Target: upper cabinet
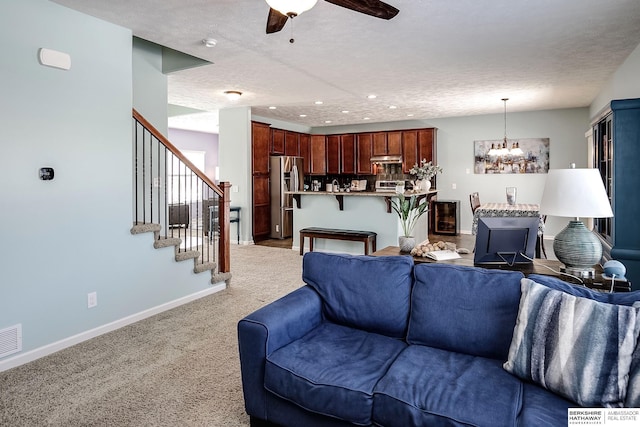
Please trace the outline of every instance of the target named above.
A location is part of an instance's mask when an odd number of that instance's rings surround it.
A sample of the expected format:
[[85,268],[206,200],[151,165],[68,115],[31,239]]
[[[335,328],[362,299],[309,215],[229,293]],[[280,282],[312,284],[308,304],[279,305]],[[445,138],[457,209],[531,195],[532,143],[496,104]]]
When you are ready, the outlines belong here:
[[270,143],[271,130],[269,125],[264,123],[252,122],[252,174],[269,174],[269,165]]
[[372,134],[373,144],[373,156],[392,155],[400,155],[402,152],[401,137],[402,139],[402,132],[398,131],[393,131],[389,132],[377,132]]
[[285,155],[285,135],[286,131],[279,129],[272,129],[272,144],[271,153],[275,155]]
[[356,174],[361,175],[370,175],[374,173],[372,165],[370,160],[373,155],[373,148],[374,134],[368,133],[361,133],[356,135],[356,150],[357,154],[356,169]]
[[285,141],[284,154],[288,156],[299,156],[300,153],[299,148],[299,133],[295,132],[287,131],[285,133]]
[[340,174],[340,135],[327,135],[326,138],[326,174]]
[[311,138],[309,134],[299,134],[299,156],[303,158],[303,171],[305,175],[311,174],[311,147],[310,142]]
[[418,163],[418,130],[410,130],[408,131],[403,131],[401,139],[402,143],[403,172],[404,173],[408,174],[410,169],[412,168],[414,164]]
[[327,172],[327,154],[325,136],[323,135],[310,135],[310,146],[311,156],[310,175],[325,175]]
[[340,173],[345,174],[355,174],[356,166],[356,149],[355,134],[346,134],[340,136]]

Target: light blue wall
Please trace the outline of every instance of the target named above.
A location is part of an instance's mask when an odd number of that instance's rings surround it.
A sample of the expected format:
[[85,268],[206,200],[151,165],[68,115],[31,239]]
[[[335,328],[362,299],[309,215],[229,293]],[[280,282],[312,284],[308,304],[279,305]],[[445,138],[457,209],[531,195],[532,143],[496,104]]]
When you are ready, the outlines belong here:
[[133,38],[133,107],[141,114],[159,131],[166,137],[168,133],[168,95],[167,76],[162,73],[163,54],[161,46],[138,38]]
[[251,161],[251,109],[247,106],[220,110],[219,117],[220,126],[219,133],[220,181],[230,182],[233,186],[231,190],[231,205],[240,206],[241,212],[240,241],[246,243],[253,243],[251,205],[252,200]]
[[[3,161],[0,170],[0,193],[3,197],[0,212],[0,272],[0,330],[20,323],[23,328],[23,351],[15,357],[211,287],[209,274],[194,275],[192,262],[175,263],[172,249],[153,250],[151,234],[132,236],[129,231],[132,225],[132,34],[128,30],[73,11],[46,0],[22,0],[2,3],[0,17],[0,39],[4,42],[0,59],[0,112],[3,124],[0,139]],[[36,57],[41,46],[71,54],[71,69],[67,71],[41,66]],[[55,167],[55,180],[39,181],[38,170],[44,166]],[[87,292],[98,293],[98,307],[87,309]],[[0,371],[6,359],[0,360]]]

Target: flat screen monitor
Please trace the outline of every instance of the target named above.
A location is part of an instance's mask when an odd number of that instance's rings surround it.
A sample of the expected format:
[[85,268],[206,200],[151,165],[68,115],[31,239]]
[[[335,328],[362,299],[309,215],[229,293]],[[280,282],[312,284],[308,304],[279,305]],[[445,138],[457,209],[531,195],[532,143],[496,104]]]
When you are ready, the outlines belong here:
[[479,217],[476,238],[474,264],[479,265],[495,265],[499,264],[512,266],[516,264],[529,264],[533,262],[527,258],[534,258],[537,235],[540,218],[536,217]]

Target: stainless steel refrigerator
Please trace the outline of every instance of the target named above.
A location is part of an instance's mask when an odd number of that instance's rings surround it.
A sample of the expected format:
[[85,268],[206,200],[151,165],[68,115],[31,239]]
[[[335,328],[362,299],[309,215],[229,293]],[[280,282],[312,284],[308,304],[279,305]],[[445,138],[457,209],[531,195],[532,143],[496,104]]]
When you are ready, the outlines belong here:
[[284,193],[287,191],[299,191],[303,185],[303,158],[290,156],[270,156],[270,187],[271,209],[271,228],[270,237],[282,239],[293,236],[293,195]]

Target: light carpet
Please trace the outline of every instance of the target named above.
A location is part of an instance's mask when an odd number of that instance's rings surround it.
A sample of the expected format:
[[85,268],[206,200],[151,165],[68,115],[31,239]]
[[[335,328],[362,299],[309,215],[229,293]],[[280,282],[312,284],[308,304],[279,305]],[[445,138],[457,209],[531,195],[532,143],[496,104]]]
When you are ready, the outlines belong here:
[[13,369],[0,373],[0,426],[248,426],[249,419],[244,410],[237,343],[237,322],[247,314],[301,286],[301,258],[296,251],[260,246],[231,246],[232,279],[230,287],[218,293],[208,296]]

